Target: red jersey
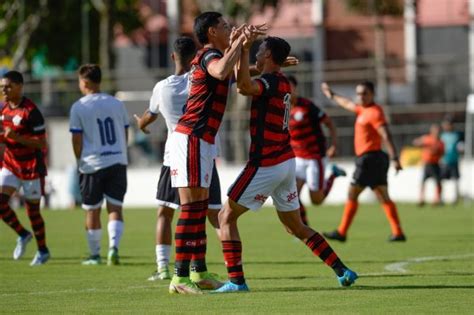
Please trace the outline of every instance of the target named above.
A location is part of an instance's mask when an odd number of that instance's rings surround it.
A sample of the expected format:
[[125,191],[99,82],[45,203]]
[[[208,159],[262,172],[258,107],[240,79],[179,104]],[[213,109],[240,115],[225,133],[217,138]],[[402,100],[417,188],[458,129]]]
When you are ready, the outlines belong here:
[[[44,157],[43,150],[28,147],[11,139],[5,138],[4,140],[5,146],[3,166],[9,170],[19,178],[23,180],[32,180],[46,175],[46,167],[44,161]],[[42,114],[33,102],[24,96],[19,106],[13,109],[9,106],[8,101],[0,110],[1,120],[3,129],[9,127],[20,136],[27,137],[45,138],[45,123]]]
[[322,122],[327,116],[322,110],[309,100],[304,98],[298,97],[295,104],[291,110],[289,129],[291,141],[290,142],[296,157],[307,159],[320,159],[326,155],[326,138],[322,130],[321,125]]
[[382,126],[387,124],[382,107],[376,104],[365,107],[358,105],[356,107],[356,114],[357,116],[355,124],[354,144],[356,156],[360,156],[371,151],[380,151],[382,147],[382,139],[377,129]]
[[175,131],[189,135],[194,135],[212,144],[214,144],[216,134],[220,126],[226,105],[229,85],[229,79],[219,80],[213,77],[208,73],[207,68],[209,64],[222,58],[223,54],[218,49],[202,48],[197,54],[191,63],[189,96],[187,101],[185,110],[183,115],[179,120],[177,125]]
[[251,107],[250,133],[251,137],[251,143],[249,157],[249,163],[255,166],[272,166],[283,162],[294,157],[293,151],[290,145],[290,137],[288,129],[291,100],[291,94],[289,82],[285,76],[280,72],[262,74],[256,81],[260,86],[260,95],[253,97]]
[[424,163],[429,164],[438,164],[444,153],[444,144],[440,138],[433,137],[433,136],[429,134],[422,137],[422,159]]

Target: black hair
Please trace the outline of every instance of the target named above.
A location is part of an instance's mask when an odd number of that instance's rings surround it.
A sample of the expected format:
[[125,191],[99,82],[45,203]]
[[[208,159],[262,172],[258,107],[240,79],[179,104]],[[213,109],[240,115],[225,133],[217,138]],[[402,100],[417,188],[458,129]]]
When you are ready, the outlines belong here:
[[79,68],[78,72],[80,77],[82,78],[90,81],[97,84],[101,83],[101,78],[102,76],[100,66],[96,64],[84,64]]
[[291,48],[287,41],[281,38],[269,36],[264,39],[264,41],[266,49],[270,50],[270,51],[272,55],[272,60],[277,64],[281,66],[288,56],[290,52]]
[[357,84],[359,86],[363,86],[373,93],[374,95],[375,93],[375,87],[373,82],[366,80],[367,81],[363,81]]
[[298,87],[298,81],[294,75],[288,75],[287,77],[288,81],[296,87],[297,85]]
[[222,17],[222,14],[215,12],[204,12],[195,18],[194,25],[194,32],[199,42],[203,45],[207,44],[209,42],[208,35],[208,28],[216,26],[219,22],[219,18]]
[[22,84],[24,83],[23,76],[20,72],[12,70],[5,73],[1,78],[8,79],[12,82],[18,84]]
[[196,45],[194,41],[189,37],[187,37],[183,36],[176,39],[174,43],[174,51],[177,55],[180,60],[184,62],[188,61],[192,59],[196,53]]

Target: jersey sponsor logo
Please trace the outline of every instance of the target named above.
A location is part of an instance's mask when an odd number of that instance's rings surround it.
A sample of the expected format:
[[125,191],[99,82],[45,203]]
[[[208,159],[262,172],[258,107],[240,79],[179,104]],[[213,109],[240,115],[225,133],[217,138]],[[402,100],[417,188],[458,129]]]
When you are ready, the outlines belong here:
[[15,115],[12,120],[12,121],[14,125],[15,126],[19,126],[22,120],[22,117],[18,115]]
[[170,171],[170,175],[173,176],[178,176],[178,169],[171,169]]
[[259,202],[263,204],[265,202],[268,197],[269,196],[266,196],[262,194],[257,194],[254,198],[254,200]]
[[292,192],[287,195],[287,201],[290,202],[296,198],[298,197],[296,196],[298,196],[296,191],[294,192]]

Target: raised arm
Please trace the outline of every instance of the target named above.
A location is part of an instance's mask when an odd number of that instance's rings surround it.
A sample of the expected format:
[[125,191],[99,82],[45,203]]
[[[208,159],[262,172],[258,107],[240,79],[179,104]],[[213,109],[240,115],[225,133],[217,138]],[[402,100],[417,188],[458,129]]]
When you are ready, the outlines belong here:
[[394,144],[392,138],[391,134],[387,125],[381,125],[377,130],[385,144],[389,154],[390,158],[394,163],[394,166],[397,172],[401,170],[402,170],[402,168],[399,159],[398,153]]
[[261,89],[258,83],[251,79],[250,67],[249,60],[249,51],[252,44],[258,36],[260,34],[257,32],[253,32],[248,27],[244,32],[244,37],[245,39],[243,43],[241,56],[237,66],[237,89],[238,93],[245,95],[258,95],[261,93]]
[[329,85],[325,82],[321,84],[321,89],[324,95],[329,99],[335,102],[336,104],[345,109],[352,112],[356,112],[356,104],[352,101],[349,99],[342,96],[338,95],[333,91],[331,89]]
[[242,44],[245,38],[245,37],[242,33],[237,39],[232,42],[230,47],[224,53],[223,57],[215,61],[210,63],[207,68],[208,71],[211,76],[219,80],[224,80],[232,73],[234,65],[235,65],[241,54]]

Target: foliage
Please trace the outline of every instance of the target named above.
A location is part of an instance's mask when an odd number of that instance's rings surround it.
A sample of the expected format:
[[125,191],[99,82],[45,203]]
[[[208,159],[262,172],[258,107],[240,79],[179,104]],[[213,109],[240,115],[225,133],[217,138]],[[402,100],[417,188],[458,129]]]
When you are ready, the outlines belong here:
[[403,5],[401,0],[346,0],[346,5],[349,9],[362,14],[367,15],[372,15],[375,13],[378,15],[384,15],[399,16],[403,14]]

